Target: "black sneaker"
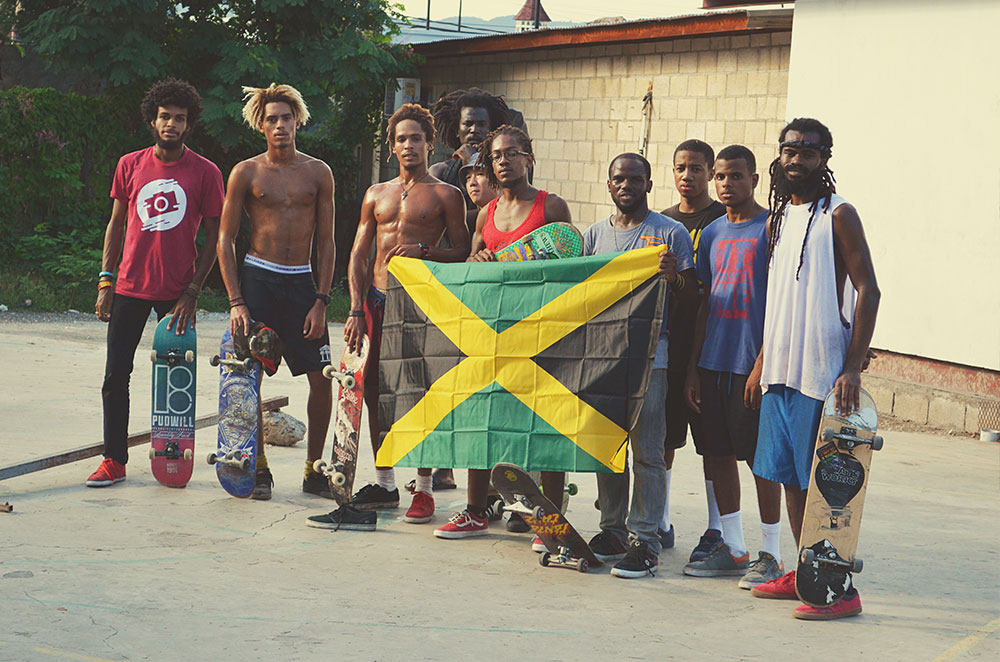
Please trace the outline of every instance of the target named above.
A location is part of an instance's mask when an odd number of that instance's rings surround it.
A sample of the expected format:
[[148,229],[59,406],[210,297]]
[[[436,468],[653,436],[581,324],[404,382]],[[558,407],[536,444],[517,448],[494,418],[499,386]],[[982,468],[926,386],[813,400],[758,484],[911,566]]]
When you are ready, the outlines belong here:
[[274,483],[272,475],[268,468],[262,468],[257,471],[255,477],[255,483],[254,488],[250,496],[251,499],[260,500],[270,500],[272,496],[272,487]]
[[502,498],[494,495],[488,497],[488,504],[486,509],[486,513],[489,521],[497,521],[503,518],[502,517],[504,502]]
[[622,578],[638,578],[648,575],[653,576],[658,566],[658,556],[652,552],[647,544],[634,539],[624,558],[611,569],[611,575]]
[[619,561],[625,557],[629,547],[618,538],[611,533],[606,531],[601,531],[590,540],[589,545],[596,558],[604,562]]
[[524,533],[530,531],[530,527],[529,526],[518,513],[510,513],[507,521],[505,525],[507,531],[517,533]]
[[329,499],[335,498],[331,490],[329,479],[321,473],[311,472],[304,478],[302,485],[302,491],[308,493],[317,495]]
[[374,531],[376,527],[377,515],[374,511],[363,511],[346,504],[335,510],[326,514],[307,517],[306,525],[311,527],[335,530],[345,530]]
[[399,493],[398,488],[389,491],[377,484],[370,484],[361,488],[352,498],[351,504],[355,509],[362,510],[390,509],[399,507]]

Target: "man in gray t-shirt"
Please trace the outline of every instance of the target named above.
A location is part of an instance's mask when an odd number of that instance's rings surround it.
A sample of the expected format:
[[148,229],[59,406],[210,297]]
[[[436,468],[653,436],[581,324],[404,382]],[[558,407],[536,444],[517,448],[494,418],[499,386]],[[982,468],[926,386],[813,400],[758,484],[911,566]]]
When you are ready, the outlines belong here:
[[[665,421],[663,405],[666,392],[667,342],[665,315],[651,376],[638,422],[629,439],[633,463],[635,484],[631,507],[628,503],[629,481],[627,474],[597,474],[601,532],[589,542],[594,554],[605,561],[618,560],[611,573],[617,577],[634,578],[653,574],[658,566],[658,555],[663,547],[658,528],[666,503],[666,468],[663,451]],[[588,255],[626,251],[651,246],[666,246],[660,257],[660,273],[669,284],[671,293],[683,300],[696,298],[698,293],[690,235],[683,225],[648,209],[647,196],[651,188],[651,169],[647,160],[639,154],[626,153],[615,157],[609,168],[608,188],[617,209],[615,214],[591,226],[584,234],[584,253]]]

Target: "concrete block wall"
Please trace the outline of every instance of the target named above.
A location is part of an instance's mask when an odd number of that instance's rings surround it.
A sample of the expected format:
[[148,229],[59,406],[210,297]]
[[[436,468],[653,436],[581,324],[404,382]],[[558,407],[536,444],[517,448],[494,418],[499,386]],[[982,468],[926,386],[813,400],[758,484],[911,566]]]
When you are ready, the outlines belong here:
[[[574,221],[584,228],[609,214],[612,208],[606,185],[609,160],[621,152],[638,150],[642,124],[642,99],[650,82],[653,86],[653,106],[647,155],[653,167],[652,208],[660,210],[678,202],[671,171],[674,146],[688,137],[708,141],[716,151],[729,144],[740,142],[754,151],[762,179],[757,198],[766,205],[768,165],[776,155],[778,134],[784,124],[791,32],[675,39],[665,41],[548,49],[469,56],[458,59],[430,58],[420,70],[421,84],[433,100],[454,89],[478,86],[495,94],[503,94],[510,105],[523,112],[536,153],[535,186],[555,192],[568,201]],[[439,145],[439,159],[449,152]]]
[[881,415],[890,415],[900,419],[922,425],[968,433],[978,433],[983,427],[992,428],[997,427],[997,413],[1000,403],[996,399],[975,394],[944,390],[921,384],[867,374],[863,374],[863,386],[872,396]]

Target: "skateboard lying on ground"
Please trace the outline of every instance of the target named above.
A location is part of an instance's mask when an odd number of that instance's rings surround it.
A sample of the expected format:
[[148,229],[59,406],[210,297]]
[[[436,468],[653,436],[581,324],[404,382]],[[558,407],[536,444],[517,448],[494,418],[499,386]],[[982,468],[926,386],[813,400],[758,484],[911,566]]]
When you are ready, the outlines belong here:
[[862,571],[862,560],[855,557],[872,453],[882,448],[883,440],[876,433],[878,420],[874,401],[863,388],[860,392],[860,408],[846,417],[837,413],[832,392],[825,400],[813,461],[803,520],[796,577],[796,592],[804,603],[821,608],[829,606],[839,601],[852,587],[852,573]]
[[358,355],[345,348],[338,371],[332,365],[325,368],[323,373],[326,378],[338,381],[340,386],[334,423],[334,434],[331,458],[330,462],[320,459],[314,462],[314,469],[327,477],[335,500],[342,506],[351,501],[359,444],[359,436],[364,388],[364,373],[369,351],[369,339],[365,334]]
[[580,257],[583,249],[582,235],[575,227],[567,223],[550,223],[539,228],[512,243],[494,254],[498,262]]
[[504,500],[503,510],[520,514],[532,530],[544,543],[548,551],[539,556],[539,563],[544,566],[566,567],[585,572],[592,567],[600,567],[603,563],[596,558],[586,542],[548,498],[543,495],[528,473],[516,465],[498,462],[491,471],[491,482]]
[[189,327],[184,335],[176,335],[175,330],[166,328],[172,317],[168,314],[158,323],[154,333],[153,346],[150,356],[152,363],[152,382],[151,447],[149,453],[153,475],[161,484],[172,487],[184,487],[191,478],[194,462],[193,457],[195,424],[196,350],[196,335],[193,327]]
[[[254,487],[260,418],[259,397],[262,374],[262,359],[276,366],[281,357],[270,354],[280,352],[280,341],[272,330],[258,323],[252,323],[249,339],[239,332],[235,338],[228,328],[223,335],[219,354],[211,357],[211,365],[220,367],[218,439],[217,452],[208,455],[208,463],[215,465],[219,482],[228,493],[243,498],[250,496]],[[259,355],[261,351],[269,352],[267,356]]]

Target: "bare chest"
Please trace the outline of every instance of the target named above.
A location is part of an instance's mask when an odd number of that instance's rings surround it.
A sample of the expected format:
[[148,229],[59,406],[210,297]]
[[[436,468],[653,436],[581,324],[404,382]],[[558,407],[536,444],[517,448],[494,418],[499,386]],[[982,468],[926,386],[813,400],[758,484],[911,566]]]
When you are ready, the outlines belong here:
[[250,187],[250,192],[253,204],[266,208],[280,209],[313,207],[317,201],[318,186],[312,177],[302,168],[262,169],[255,174]]

